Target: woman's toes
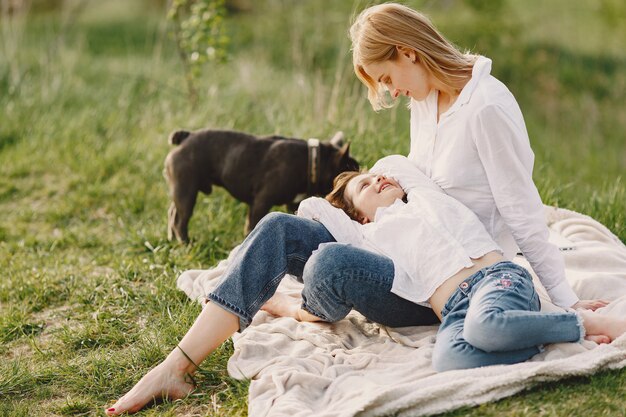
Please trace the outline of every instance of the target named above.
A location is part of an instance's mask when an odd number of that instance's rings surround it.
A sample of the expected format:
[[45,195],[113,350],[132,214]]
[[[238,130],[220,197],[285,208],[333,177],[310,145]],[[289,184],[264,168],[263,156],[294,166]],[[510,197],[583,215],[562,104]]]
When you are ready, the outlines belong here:
[[594,342],[598,344],[606,344],[611,343],[611,339],[609,336],[603,335],[587,335],[589,336],[585,336],[585,340],[588,340]]

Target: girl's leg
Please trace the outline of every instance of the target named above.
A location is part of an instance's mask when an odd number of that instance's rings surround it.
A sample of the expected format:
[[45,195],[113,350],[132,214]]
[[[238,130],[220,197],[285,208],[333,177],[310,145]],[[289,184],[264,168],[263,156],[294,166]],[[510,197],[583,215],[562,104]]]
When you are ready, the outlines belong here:
[[233,334],[239,328],[239,317],[223,309],[214,303],[208,303],[179,344],[180,348],[173,349],[163,362],[149,372],[125,395],[105,411],[109,415],[118,415],[124,413],[135,413],[152,401],[159,398],[168,398],[175,399],[182,398],[189,394],[194,388],[189,376],[197,370],[194,364],[199,364],[214,350]]
[[438,324],[439,320],[430,308],[416,304],[391,293],[394,276],[393,262],[389,258],[348,245],[329,242],[313,253],[306,265],[303,275],[304,284],[301,317],[310,321],[314,316],[331,323],[343,318],[354,308],[370,320],[391,327]]
[[242,244],[215,290],[208,294],[207,298],[240,317],[240,332],[245,329],[259,309],[272,297],[285,274],[290,274],[301,279],[305,265],[312,253],[322,243],[334,241],[333,237],[321,223],[287,214],[274,212],[266,215]]
[[217,347],[237,330],[242,330],[247,326],[258,309],[274,292],[285,273],[301,276],[307,259],[320,243],[334,240],[321,223],[281,213],[269,213],[257,226],[244,242],[218,286],[209,296],[211,300],[203,310],[193,325],[179,344],[180,348],[173,349],[166,359],[142,378],[130,391],[107,410],[107,414],[116,415],[126,412],[136,412],[153,399],[162,397],[181,398],[188,394],[194,386],[184,377],[195,372],[195,366],[190,361],[199,364]]

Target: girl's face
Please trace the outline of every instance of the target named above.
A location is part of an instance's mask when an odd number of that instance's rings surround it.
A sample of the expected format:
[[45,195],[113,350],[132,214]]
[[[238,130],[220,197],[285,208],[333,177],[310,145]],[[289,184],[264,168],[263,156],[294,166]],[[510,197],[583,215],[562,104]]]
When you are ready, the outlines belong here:
[[396,181],[381,175],[367,174],[361,174],[350,180],[346,187],[345,195],[348,200],[350,200],[360,215],[359,221],[364,224],[374,220],[376,210],[380,207],[386,207],[391,205],[397,199],[403,199],[405,192]]
[[412,62],[417,59],[414,51],[405,51],[399,47],[395,59],[364,65],[363,66],[364,71],[374,80],[384,85],[388,90],[394,99],[402,95],[408,96],[418,101],[424,100],[429,94],[433,87],[432,78],[428,72],[422,64],[418,62]]

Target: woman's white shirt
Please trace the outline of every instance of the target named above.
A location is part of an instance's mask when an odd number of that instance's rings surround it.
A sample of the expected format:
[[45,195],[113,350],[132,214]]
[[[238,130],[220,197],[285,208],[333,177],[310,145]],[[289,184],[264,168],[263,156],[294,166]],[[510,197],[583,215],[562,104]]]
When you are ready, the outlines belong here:
[[451,107],[437,119],[437,104],[438,92],[434,91],[423,101],[411,100],[411,146],[408,158],[450,196],[462,203],[475,213],[487,231],[504,251],[504,257],[511,260],[520,249],[540,279],[554,303],[563,307],[570,307],[579,300],[566,280],[563,260],[558,248],[548,242],[549,232],[545,222],[544,207],[532,178],[534,158],[522,114],[515,99],[505,85],[490,75],[491,60],[480,56],[474,65],[472,77]]

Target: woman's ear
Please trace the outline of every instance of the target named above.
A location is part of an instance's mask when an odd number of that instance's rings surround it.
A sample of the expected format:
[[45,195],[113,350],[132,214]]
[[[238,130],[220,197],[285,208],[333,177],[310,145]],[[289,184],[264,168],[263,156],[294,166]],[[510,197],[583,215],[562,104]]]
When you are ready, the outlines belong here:
[[365,216],[364,216],[359,219],[359,222],[364,225],[370,222],[370,220]]
[[403,55],[408,58],[414,63],[417,62],[418,59],[416,51],[410,48],[402,46],[396,46],[396,50]]

